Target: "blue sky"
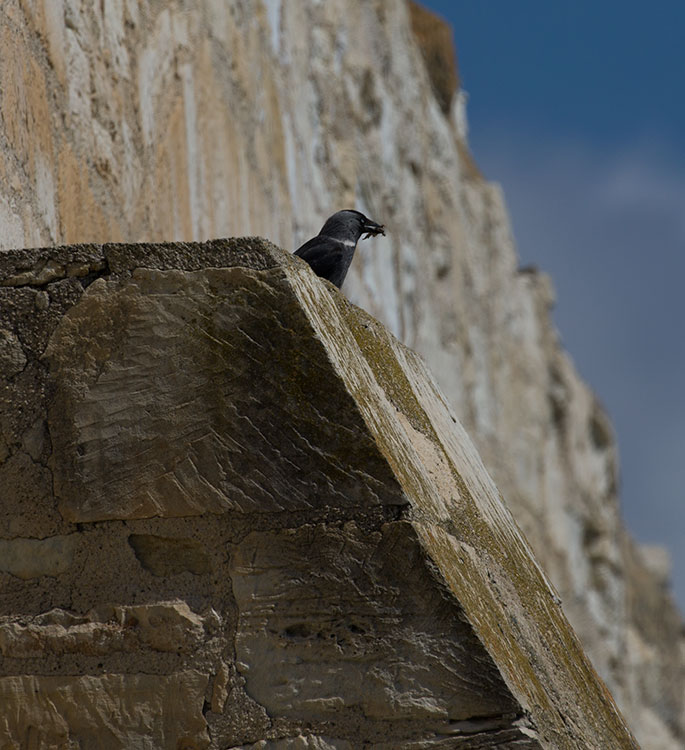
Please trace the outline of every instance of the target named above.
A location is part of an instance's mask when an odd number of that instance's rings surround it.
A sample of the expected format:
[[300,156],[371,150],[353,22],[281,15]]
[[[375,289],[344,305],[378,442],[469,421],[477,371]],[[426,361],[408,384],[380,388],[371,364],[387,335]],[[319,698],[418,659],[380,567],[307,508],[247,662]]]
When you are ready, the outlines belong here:
[[685,331],[685,94],[685,1],[657,0],[652,3],[610,0],[557,3],[546,0],[463,0],[458,2],[427,0],[424,4],[446,18],[453,27],[463,88],[469,93],[470,146],[485,176],[503,184],[522,264],[535,264],[552,275],[557,292],[556,320],[565,347],[610,414],[618,434],[621,469],[621,502],[627,525],[638,542],[667,544],[673,560],[673,591],[685,612]]

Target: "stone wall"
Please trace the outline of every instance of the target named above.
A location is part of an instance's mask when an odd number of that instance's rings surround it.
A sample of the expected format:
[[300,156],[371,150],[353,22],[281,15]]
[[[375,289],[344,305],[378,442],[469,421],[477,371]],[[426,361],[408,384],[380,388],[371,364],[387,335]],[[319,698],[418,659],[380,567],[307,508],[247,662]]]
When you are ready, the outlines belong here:
[[[5,0],[0,7],[0,246],[5,248],[92,241],[196,239],[258,233],[289,249],[317,231],[325,217],[340,206],[355,205],[386,224],[389,235],[361,247],[346,286],[347,296],[383,321],[400,339],[424,355],[562,597],[565,611],[645,748],[677,748],[683,744],[685,674],[681,620],[659,573],[627,537],[618,512],[616,447],[609,421],[561,348],[549,317],[554,292],[544,274],[519,271],[503,198],[498,188],[482,180],[468,153],[463,98],[435,62],[447,56],[444,39],[432,50],[426,17],[399,1],[327,0],[202,2],[109,0],[104,5],[78,0]],[[31,457],[46,448],[37,427],[15,472],[40,474]],[[24,366],[13,342],[2,344],[10,368]],[[63,521],[55,514],[41,521],[56,535]],[[34,337],[51,312],[37,307]]]
[[[257,237],[194,244],[84,245],[0,254],[0,328],[15,367],[0,379],[0,426],[10,454],[0,468],[2,487],[13,502],[0,552],[0,578],[4,591],[0,613],[0,740],[11,747],[190,748],[409,748],[624,749],[637,747],[606,688],[596,676],[550,585],[469,440],[419,357],[292,255]],[[30,323],[38,306],[50,315],[33,338]],[[33,464],[23,477],[15,472],[21,461]]]

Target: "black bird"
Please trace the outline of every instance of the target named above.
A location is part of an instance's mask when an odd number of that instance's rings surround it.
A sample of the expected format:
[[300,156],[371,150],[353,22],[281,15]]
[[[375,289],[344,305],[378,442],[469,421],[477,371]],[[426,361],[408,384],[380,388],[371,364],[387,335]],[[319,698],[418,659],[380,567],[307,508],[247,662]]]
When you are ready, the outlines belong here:
[[317,275],[328,280],[340,289],[353,258],[358,240],[365,233],[364,239],[380,234],[385,235],[384,226],[372,221],[359,211],[353,210],[342,210],[330,216],[317,236],[309,240],[296,250],[294,254],[305,260]]

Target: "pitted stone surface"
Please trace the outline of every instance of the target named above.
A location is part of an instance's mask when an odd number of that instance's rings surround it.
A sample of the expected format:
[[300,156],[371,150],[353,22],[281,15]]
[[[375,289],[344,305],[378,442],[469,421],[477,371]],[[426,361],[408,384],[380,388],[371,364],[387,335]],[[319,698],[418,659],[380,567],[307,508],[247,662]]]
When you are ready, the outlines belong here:
[[[372,720],[420,720],[440,723],[518,711],[498,672],[478,642],[459,607],[435,587],[410,524],[389,524],[372,534],[364,533],[351,521],[342,530],[311,526],[275,533],[251,534],[238,546],[232,558],[231,576],[239,614],[236,657],[248,691],[273,714],[297,717],[304,712],[319,721],[333,720],[344,711],[357,708]],[[373,593],[387,589],[382,598]]]

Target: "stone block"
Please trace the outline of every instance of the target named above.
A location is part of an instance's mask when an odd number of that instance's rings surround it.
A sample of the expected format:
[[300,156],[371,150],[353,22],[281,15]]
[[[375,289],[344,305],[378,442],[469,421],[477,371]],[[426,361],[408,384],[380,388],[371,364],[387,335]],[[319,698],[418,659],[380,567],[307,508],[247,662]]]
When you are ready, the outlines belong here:
[[[199,244],[113,245],[38,250],[4,256],[5,331],[23,344],[24,369],[37,368],[42,386],[32,394],[31,419],[6,420],[8,467],[21,455],[52,474],[48,492],[69,534],[0,542],[4,570],[23,583],[10,589],[15,608],[0,619],[0,645],[7,673],[0,682],[13,712],[5,731],[13,738],[27,731],[39,744],[70,736],[88,744],[104,711],[116,713],[102,736],[102,747],[126,747],[150,741],[180,747],[354,747],[363,742],[379,747],[633,748],[634,742],[561,611],[559,601],[471,443],[420,358],[297,259],[256,237]],[[50,329],[44,336],[22,334],[20,309],[32,309],[43,287],[49,297]],[[80,291],[58,299],[60,284],[77,285]],[[109,558],[123,575],[97,569]],[[52,591],[43,585],[46,575],[56,577]]]

